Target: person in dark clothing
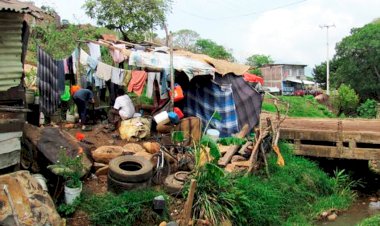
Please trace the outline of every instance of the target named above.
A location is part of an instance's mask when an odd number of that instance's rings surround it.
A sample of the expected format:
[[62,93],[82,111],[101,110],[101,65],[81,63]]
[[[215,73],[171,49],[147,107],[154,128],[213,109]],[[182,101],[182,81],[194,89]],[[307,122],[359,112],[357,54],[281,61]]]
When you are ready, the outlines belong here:
[[92,91],[92,87],[88,85],[87,89],[80,89],[74,93],[73,98],[74,101],[78,109],[78,113],[80,117],[81,122],[80,122],[82,126],[82,130],[87,130],[87,127],[85,126],[87,113],[87,106],[86,108],[87,103],[94,103],[94,95]]

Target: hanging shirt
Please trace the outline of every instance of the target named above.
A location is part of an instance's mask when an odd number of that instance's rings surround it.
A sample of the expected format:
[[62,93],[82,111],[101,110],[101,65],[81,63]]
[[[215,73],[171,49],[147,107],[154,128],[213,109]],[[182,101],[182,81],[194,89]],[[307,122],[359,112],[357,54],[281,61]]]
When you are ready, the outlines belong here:
[[120,68],[113,67],[112,69],[111,82],[118,85],[122,86],[123,84],[124,79],[125,75],[125,71],[124,69],[120,69]]
[[117,49],[110,49],[110,54],[112,57],[113,61],[117,64],[118,64],[124,61],[125,59],[126,61],[126,58],[120,49],[124,49],[126,48],[125,44],[115,44],[112,46],[119,48]]
[[146,91],[146,97],[151,98],[152,98],[154,85],[154,81],[157,80],[159,84],[160,78],[160,73],[158,72],[148,72],[147,86]]
[[132,71],[132,77],[128,85],[128,92],[130,92],[134,91],[138,96],[141,96],[144,86],[146,82],[147,77],[147,73],[144,71]]
[[96,74],[97,77],[103,79],[105,81],[107,81],[111,79],[112,73],[112,69],[113,67],[109,65],[99,61],[97,69]]
[[90,55],[90,56],[100,61],[101,59],[100,45],[93,43],[89,42],[91,43],[87,43],[88,49],[89,47]]
[[133,117],[135,110],[133,103],[128,95],[125,94],[125,95],[117,97],[115,101],[114,108],[114,109],[119,110],[119,114],[122,119],[125,120]]

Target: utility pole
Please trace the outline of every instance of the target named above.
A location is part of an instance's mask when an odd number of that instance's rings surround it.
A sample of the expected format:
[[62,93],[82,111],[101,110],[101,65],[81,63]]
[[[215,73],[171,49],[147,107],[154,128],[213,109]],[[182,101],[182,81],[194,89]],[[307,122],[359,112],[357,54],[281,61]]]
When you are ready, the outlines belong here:
[[322,29],[326,28],[326,48],[327,46],[326,55],[326,76],[327,74],[326,83],[327,87],[326,88],[326,93],[329,97],[330,93],[330,83],[329,78],[330,80],[329,69],[329,28],[331,27],[335,27],[335,24],[331,24],[333,25],[320,25],[321,30]]

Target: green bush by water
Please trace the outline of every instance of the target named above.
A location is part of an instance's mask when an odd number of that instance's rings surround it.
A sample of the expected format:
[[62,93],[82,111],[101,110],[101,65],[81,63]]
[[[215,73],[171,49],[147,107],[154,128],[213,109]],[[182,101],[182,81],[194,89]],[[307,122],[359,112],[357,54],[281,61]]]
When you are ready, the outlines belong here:
[[362,223],[357,224],[357,226],[379,226],[380,224],[380,214],[378,215],[376,215],[366,219],[361,222]]
[[281,143],[280,147],[286,163],[285,167],[279,167],[276,163],[277,159],[275,155],[270,156],[268,160],[270,175],[268,179],[263,169],[253,175],[248,177],[238,174],[231,175],[222,173],[213,166],[211,171],[204,167],[196,179],[198,180],[198,184],[196,192],[195,214],[195,218],[207,219],[218,226],[224,219],[230,219],[233,225],[311,225],[316,217],[324,211],[332,208],[339,209],[347,209],[355,197],[353,192],[350,189],[351,184],[348,177],[340,171],[335,178],[328,177],[328,175],[318,168],[316,164],[304,158],[293,155],[290,147],[286,143]]

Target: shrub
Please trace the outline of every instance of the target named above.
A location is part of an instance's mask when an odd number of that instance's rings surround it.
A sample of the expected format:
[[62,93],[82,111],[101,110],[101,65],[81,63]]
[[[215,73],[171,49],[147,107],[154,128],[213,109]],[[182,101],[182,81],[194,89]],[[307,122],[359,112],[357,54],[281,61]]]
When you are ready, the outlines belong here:
[[337,93],[333,94],[331,99],[334,107],[337,111],[337,112],[339,116],[342,112],[346,115],[350,115],[354,114],[357,106],[359,102],[359,97],[353,89],[348,85],[342,84],[339,88]]
[[375,118],[377,113],[377,103],[375,100],[371,99],[368,99],[358,107],[357,111],[359,116],[365,118]]

